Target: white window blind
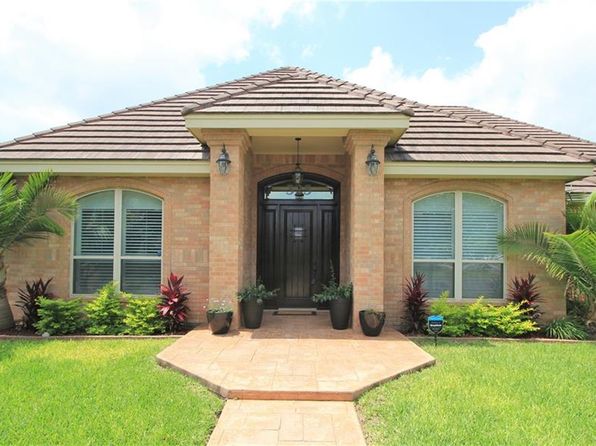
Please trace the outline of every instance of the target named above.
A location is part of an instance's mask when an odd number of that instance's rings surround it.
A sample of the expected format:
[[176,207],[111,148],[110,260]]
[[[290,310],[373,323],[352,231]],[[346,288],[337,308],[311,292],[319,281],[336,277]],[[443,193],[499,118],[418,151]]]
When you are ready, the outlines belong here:
[[438,297],[442,291],[448,291],[450,296],[457,299],[482,297],[503,299],[504,261],[498,245],[498,236],[504,229],[504,205],[499,201],[479,194],[464,192],[447,192],[426,197],[415,202],[413,208],[413,253],[413,271],[425,274],[425,286],[431,297]]
[[467,260],[501,260],[502,256],[498,246],[498,236],[503,230],[503,204],[497,201],[481,195],[468,193],[463,193],[463,258]]
[[162,225],[162,202],[154,197],[135,191],[116,190],[94,193],[79,199],[79,209],[75,225],[75,232],[73,266],[73,293],[78,294],[93,294],[102,286],[112,280],[119,282],[121,290],[136,294],[157,294],[161,277]]
[[156,294],[159,287],[161,276],[162,213],[161,201],[148,195],[130,191],[123,191],[122,198],[122,241],[121,286],[124,291],[135,294]]
[[114,191],[107,191],[93,194],[84,197],[79,200],[78,216],[75,225],[76,236],[75,245],[75,255],[95,256],[112,255],[114,247]]
[[453,193],[445,193],[432,196],[416,202],[414,206],[414,257],[416,260],[425,259],[454,259],[455,255],[455,202]]
[[161,256],[162,215],[161,202],[155,198],[136,192],[128,191],[124,191],[123,194],[122,255],[127,256]]

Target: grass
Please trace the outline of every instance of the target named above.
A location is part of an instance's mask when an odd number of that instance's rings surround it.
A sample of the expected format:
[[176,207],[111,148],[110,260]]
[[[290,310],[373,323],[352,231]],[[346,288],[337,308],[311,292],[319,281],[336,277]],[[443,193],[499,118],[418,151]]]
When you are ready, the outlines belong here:
[[596,445],[596,387],[596,344],[564,344],[491,342],[487,341],[463,342],[440,340],[437,348],[431,342],[421,341],[420,345],[437,358],[437,366],[383,385],[365,394],[356,404],[370,445],[566,445]]
[[205,444],[223,405],[222,401],[197,383],[171,370],[162,369],[155,362],[154,355],[173,341],[170,340],[90,340],[86,341],[0,341],[0,445],[32,445],[49,444],[72,445],[109,445]]

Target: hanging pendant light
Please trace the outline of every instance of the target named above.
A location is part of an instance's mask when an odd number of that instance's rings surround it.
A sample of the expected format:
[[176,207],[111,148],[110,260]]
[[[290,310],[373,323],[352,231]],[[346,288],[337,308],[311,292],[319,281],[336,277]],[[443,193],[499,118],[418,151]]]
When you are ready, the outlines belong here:
[[295,137],[296,145],[296,161],[295,168],[292,174],[292,179],[289,185],[289,190],[287,194],[291,195],[293,194],[298,201],[304,198],[304,196],[310,194],[310,186],[304,184],[304,173],[301,167],[300,160],[300,144],[301,138],[299,137]]

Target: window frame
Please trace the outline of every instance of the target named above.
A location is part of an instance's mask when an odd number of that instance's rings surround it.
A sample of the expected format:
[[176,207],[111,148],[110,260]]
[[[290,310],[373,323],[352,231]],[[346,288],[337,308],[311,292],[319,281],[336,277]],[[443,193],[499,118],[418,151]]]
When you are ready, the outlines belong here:
[[[70,282],[70,295],[74,297],[86,298],[93,297],[95,294],[81,293],[75,293],[74,272],[74,263],[75,259],[101,259],[113,261],[113,273],[112,280],[116,282],[118,291],[121,291],[121,270],[122,260],[159,260],[160,268],[160,282],[163,281],[164,222],[165,213],[164,210],[164,200],[155,195],[142,190],[127,188],[109,188],[91,191],[76,197],[77,202],[86,197],[97,193],[106,192],[114,192],[114,254],[111,256],[98,256],[75,255],[76,231],[76,216],[71,223],[71,240],[69,284]],[[143,194],[158,200],[161,204],[161,229],[160,252],[160,256],[131,256],[122,254],[122,235],[123,223],[122,218],[123,192],[128,191]],[[133,297],[138,296],[145,296],[148,294],[131,294]],[[160,294],[156,293],[153,297]]]
[[[463,194],[475,194],[501,203],[503,207],[503,230],[507,225],[507,202],[503,200],[485,193],[467,190],[447,190],[433,193],[423,196],[412,201],[411,206],[411,235],[410,239],[411,247],[411,275],[414,274],[416,262],[423,263],[451,263],[454,267],[454,294],[448,301],[465,302],[472,302],[480,296],[469,298],[463,298],[463,263],[491,264],[502,264],[502,284],[503,296],[498,298],[485,298],[486,301],[501,302],[506,301],[507,267],[506,256],[503,254],[501,260],[468,260],[463,258]],[[415,215],[415,204],[420,201],[430,197],[449,193],[454,193],[454,242],[455,244],[454,249],[455,257],[452,259],[422,259],[416,260],[414,255],[415,249],[414,241],[415,235],[414,231]],[[439,296],[429,296],[429,300],[437,300]]]

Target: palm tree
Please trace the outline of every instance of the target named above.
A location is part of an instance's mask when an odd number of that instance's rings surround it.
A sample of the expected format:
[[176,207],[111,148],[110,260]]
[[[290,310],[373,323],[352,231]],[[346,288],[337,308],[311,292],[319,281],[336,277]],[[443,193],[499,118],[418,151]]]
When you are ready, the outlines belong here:
[[586,299],[593,308],[596,298],[596,192],[593,192],[583,205],[572,205],[567,212],[567,222],[570,233],[566,234],[551,232],[546,225],[539,223],[529,223],[509,228],[499,237],[499,242],[504,252],[520,256],[525,259],[542,265],[550,276],[567,282],[567,294],[572,298]]
[[53,186],[54,176],[49,172],[32,173],[19,187],[11,172],[0,173],[0,329],[12,327],[14,322],[7,299],[6,282],[6,270],[4,262],[4,256],[7,250],[15,246],[32,240],[45,238],[50,234],[63,235],[64,230],[52,217],[59,214],[71,219],[76,213],[76,200],[72,195]]

